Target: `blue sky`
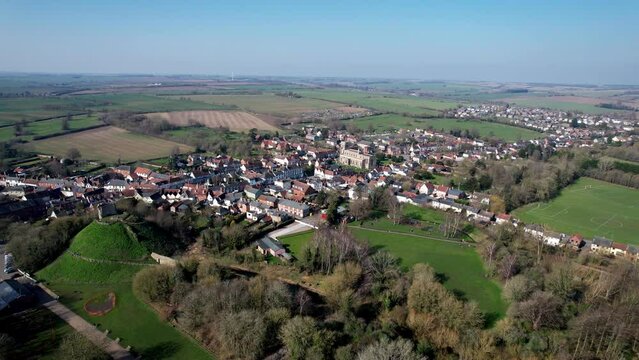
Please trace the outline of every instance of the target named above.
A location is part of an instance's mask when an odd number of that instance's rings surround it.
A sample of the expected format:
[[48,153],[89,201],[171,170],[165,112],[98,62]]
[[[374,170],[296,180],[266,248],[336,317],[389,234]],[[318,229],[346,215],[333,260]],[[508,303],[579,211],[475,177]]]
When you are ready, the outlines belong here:
[[639,84],[639,1],[542,0],[462,1],[447,0],[431,1],[311,1],[307,0],[287,1],[66,1],[0,0],[0,71],[117,73],[228,74],[402,78],[614,84]]

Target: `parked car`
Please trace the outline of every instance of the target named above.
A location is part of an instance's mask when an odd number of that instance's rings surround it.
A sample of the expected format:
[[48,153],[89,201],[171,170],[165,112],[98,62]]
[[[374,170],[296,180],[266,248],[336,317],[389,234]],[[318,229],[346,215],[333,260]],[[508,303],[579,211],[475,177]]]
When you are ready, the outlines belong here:
[[8,253],[4,255],[4,273],[9,274],[16,271],[14,265],[13,258],[12,254]]

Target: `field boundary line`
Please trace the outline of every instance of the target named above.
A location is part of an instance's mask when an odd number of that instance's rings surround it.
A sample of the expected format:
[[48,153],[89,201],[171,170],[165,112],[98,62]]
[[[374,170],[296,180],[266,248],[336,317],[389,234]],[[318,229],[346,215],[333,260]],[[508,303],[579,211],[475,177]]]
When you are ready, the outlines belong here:
[[443,242],[463,245],[476,246],[476,244],[468,242],[432,237],[427,236],[409,233],[400,232],[389,230],[383,230],[375,229],[364,227],[352,225],[348,225],[349,229],[350,228],[360,229],[374,232],[385,233],[389,234],[404,235],[419,238]]
[[126,265],[150,266],[157,265],[157,263],[145,263],[125,261],[111,260],[101,259],[97,259],[86,257],[71,251],[67,251],[72,257],[80,259],[88,262],[99,263],[119,264]]

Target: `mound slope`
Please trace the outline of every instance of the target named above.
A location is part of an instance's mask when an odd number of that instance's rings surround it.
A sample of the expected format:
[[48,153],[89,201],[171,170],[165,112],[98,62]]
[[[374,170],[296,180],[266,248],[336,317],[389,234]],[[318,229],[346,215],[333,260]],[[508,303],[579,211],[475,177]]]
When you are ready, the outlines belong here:
[[122,223],[106,224],[93,222],[76,235],[69,249],[74,254],[93,259],[101,260],[120,261],[139,261],[143,260],[147,257],[148,251]]

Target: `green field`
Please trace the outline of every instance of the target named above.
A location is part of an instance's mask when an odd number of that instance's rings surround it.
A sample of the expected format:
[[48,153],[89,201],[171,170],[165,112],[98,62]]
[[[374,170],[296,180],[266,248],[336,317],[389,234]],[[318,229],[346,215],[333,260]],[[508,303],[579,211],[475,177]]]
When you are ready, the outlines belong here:
[[100,119],[96,116],[77,115],[72,117],[68,124],[69,130],[62,130],[63,119],[56,119],[27,123],[23,130],[23,135],[16,136],[15,126],[0,127],[0,141],[6,141],[14,139],[19,139],[28,141],[32,140],[34,136],[42,136],[65,132],[65,131],[83,129],[101,124]]
[[527,107],[538,107],[566,111],[576,111],[593,114],[602,114],[621,111],[624,110],[616,110],[599,107],[592,104],[587,104],[555,100],[551,98],[537,97],[530,98],[522,97],[523,98],[511,99],[503,99],[503,101],[507,101],[514,104]]
[[62,116],[70,113],[75,114],[85,112],[88,108],[95,111],[114,110],[141,112],[154,112],[196,110],[219,110],[226,109],[226,107],[183,99],[137,94],[98,94],[94,95],[87,95],[48,97],[0,98],[0,126],[23,120],[29,121],[51,117]]
[[417,128],[426,129],[431,128],[438,131],[447,133],[452,130],[476,130],[482,138],[496,137],[507,141],[526,140],[540,138],[544,134],[531,130],[494,122],[440,118],[433,118],[425,119],[408,117],[399,115],[386,114],[360,118],[348,121],[362,129],[367,130],[371,128],[379,132],[390,131],[400,129],[413,129]]
[[615,241],[639,245],[639,191],[634,189],[589,178],[581,178],[572,185],[565,188],[558,197],[546,203],[534,203],[515,210],[513,214],[518,218],[526,223],[544,224],[554,230],[570,234],[579,233],[586,237],[603,236]]
[[336,108],[342,106],[342,104],[322,100],[306,98],[289,98],[266,93],[258,95],[200,95],[178,96],[170,96],[166,98],[177,99],[185,97],[194,101],[201,102],[218,106],[234,107],[252,112],[272,115],[277,116],[288,117],[316,110]]
[[[197,343],[167,323],[160,319],[157,313],[135,296],[131,286],[133,275],[142,268],[142,265],[91,262],[71,256],[68,252],[35,275],[60,296],[60,300],[75,312],[102,330],[108,329],[112,338],[119,337],[124,346],[129,345],[144,358],[155,359],[210,359],[213,357]],[[93,223],[76,235],[70,247],[70,251],[89,257],[107,260],[118,253],[124,259],[138,259],[141,255],[141,246],[135,238],[129,236],[120,225],[105,225]],[[82,307],[89,299],[113,291],[116,295],[116,307],[104,316],[96,317],[88,315]]]
[[439,115],[441,110],[452,109],[457,107],[460,103],[441,100],[427,99],[405,96],[379,94],[356,91],[313,90],[308,91],[299,91],[298,93],[306,98],[311,98],[337,102],[345,104],[352,104],[367,108],[385,112],[423,116],[435,116]]
[[103,161],[109,163],[114,163],[119,160],[127,162],[165,157],[169,156],[174,149],[179,148],[181,153],[191,152],[195,149],[190,146],[167,140],[132,132],[119,128],[110,126],[34,141],[24,146],[25,150],[64,157],[71,147],[79,150],[83,159]]
[[[497,283],[485,277],[485,271],[481,259],[472,246],[468,244],[442,241],[401,234],[395,234],[357,227],[352,227],[351,230],[356,237],[367,240],[372,247],[379,250],[386,250],[400,258],[402,267],[407,270],[417,263],[426,263],[432,266],[436,272],[443,274],[444,284],[447,288],[463,298],[476,301],[486,314],[490,323],[505,314],[507,305],[501,297],[501,288]],[[307,242],[311,239],[313,231],[281,237],[280,240],[289,247],[289,250],[294,254],[299,254]],[[401,232],[401,229],[393,228],[392,230]],[[417,232],[412,235],[423,235]]]

